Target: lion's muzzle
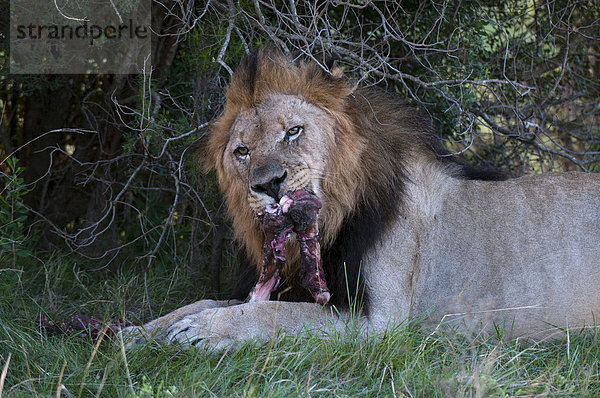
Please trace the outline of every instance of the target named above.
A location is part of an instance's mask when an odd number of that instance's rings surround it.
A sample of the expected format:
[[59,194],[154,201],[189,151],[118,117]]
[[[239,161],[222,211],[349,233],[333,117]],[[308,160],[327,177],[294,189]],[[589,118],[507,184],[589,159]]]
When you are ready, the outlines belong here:
[[256,194],[264,194],[274,198],[277,202],[280,198],[280,191],[287,177],[287,172],[281,163],[276,161],[272,161],[256,167],[250,171],[250,180],[249,182],[251,190]]

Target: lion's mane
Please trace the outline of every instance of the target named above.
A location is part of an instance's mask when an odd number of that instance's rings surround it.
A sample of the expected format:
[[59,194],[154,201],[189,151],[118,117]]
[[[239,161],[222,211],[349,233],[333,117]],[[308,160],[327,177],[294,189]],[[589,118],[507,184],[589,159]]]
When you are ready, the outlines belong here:
[[[502,175],[494,173],[483,173],[446,157],[438,139],[427,119],[422,117],[414,107],[377,88],[357,88],[344,78],[338,68],[332,68],[330,73],[315,62],[296,59],[273,50],[263,48],[246,59],[236,70],[226,91],[226,105],[222,114],[211,126],[203,152],[209,169],[216,169],[220,186],[226,200],[236,236],[244,245],[250,261],[256,267],[260,266],[262,255],[262,238],[257,219],[246,200],[248,185],[227,174],[223,165],[224,152],[230,136],[230,127],[240,110],[251,108],[271,94],[286,94],[295,95],[325,110],[336,123],[336,148],[330,153],[329,166],[323,186],[323,199],[329,203],[328,210],[320,215],[322,242],[322,256],[327,279],[335,304],[347,304],[349,298],[367,296],[360,273],[361,260],[366,252],[380,239],[394,219],[401,215],[407,162],[439,163],[452,175],[481,179],[499,179]],[[248,288],[255,281],[249,281]]]

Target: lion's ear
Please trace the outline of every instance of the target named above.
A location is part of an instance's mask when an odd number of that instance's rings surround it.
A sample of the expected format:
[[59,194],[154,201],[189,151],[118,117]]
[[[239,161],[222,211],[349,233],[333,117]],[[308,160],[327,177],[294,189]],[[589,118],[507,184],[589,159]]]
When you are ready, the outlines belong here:
[[343,72],[341,68],[337,64],[337,58],[330,55],[325,58],[325,66],[329,73],[333,78],[342,78],[343,76]]
[[333,66],[335,67],[330,68],[330,72],[333,77],[336,78],[342,78],[343,76],[343,72],[341,68],[337,66]]

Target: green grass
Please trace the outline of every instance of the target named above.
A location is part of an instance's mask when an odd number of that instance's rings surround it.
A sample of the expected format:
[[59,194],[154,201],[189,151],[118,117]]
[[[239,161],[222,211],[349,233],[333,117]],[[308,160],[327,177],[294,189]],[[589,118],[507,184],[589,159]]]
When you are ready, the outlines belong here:
[[207,353],[199,349],[150,343],[125,350],[115,336],[98,340],[87,335],[66,335],[50,336],[37,328],[35,319],[41,312],[55,320],[64,320],[74,313],[83,313],[107,319],[119,316],[145,321],[201,297],[200,283],[185,274],[182,267],[166,264],[153,270],[148,277],[148,290],[154,294],[150,299],[145,297],[143,269],[126,264],[118,271],[93,271],[71,258],[54,255],[41,260],[29,261],[10,269],[0,264],[0,370],[7,365],[6,377],[0,381],[3,397],[56,396],[58,391],[65,397],[92,396],[120,397],[257,396],[387,396],[438,397],[457,396],[600,396],[600,339],[591,333],[542,344],[527,344],[517,341],[472,340],[447,332],[430,333],[415,327],[391,329],[385,334],[359,338],[355,337],[323,339],[307,336],[281,339],[262,345],[251,343],[236,351]]

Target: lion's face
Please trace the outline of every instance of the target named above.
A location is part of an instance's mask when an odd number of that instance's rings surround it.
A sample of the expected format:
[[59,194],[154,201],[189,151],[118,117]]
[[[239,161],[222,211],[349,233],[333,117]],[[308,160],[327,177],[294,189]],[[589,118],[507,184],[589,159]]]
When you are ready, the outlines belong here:
[[[365,186],[363,154],[369,143],[354,127],[356,120],[362,116],[351,113],[355,102],[352,95],[354,89],[343,77],[340,70],[335,69],[329,74],[314,63],[294,62],[282,54],[262,50],[255,56],[250,56],[236,71],[226,92],[226,104],[223,113],[212,123],[202,153],[208,169],[216,169],[220,187],[224,195],[237,239],[245,246],[248,255],[259,269],[263,259],[262,247],[263,243],[257,213],[289,192],[304,189],[318,195],[323,205],[318,217],[321,247],[325,248],[333,242],[347,215],[354,210]],[[295,263],[289,256],[285,266]]]
[[322,185],[326,175],[328,154],[335,142],[334,125],[331,117],[322,109],[303,100],[299,96],[280,94],[274,94],[267,97],[254,107],[240,110],[230,127],[230,137],[223,156],[223,170],[239,187],[245,190],[249,207],[256,212],[277,201],[287,192],[303,188],[311,191],[321,198],[323,193]]

